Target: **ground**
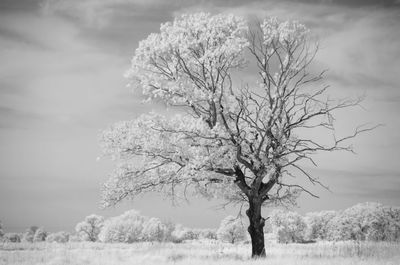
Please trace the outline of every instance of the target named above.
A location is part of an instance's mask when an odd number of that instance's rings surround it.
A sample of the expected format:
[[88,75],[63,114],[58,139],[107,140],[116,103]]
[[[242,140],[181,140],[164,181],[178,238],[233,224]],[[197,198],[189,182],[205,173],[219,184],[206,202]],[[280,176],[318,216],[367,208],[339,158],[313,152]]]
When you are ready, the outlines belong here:
[[127,264],[150,265],[177,264],[203,265],[208,264],[222,265],[253,264],[284,265],[378,265],[400,265],[400,243],[346,242],[323,242],[311,244],[284,244],[268,243],[266,247],[267,259],[250,260],[251,246],[244,243],[235,245],[213,241],[197,241],[177,244],[169,243],[146,243],[124,244],[112,244],[81,242],[63,244],[53,243],[0,243],[0,265],[11,265],[101,265],[123,265]]

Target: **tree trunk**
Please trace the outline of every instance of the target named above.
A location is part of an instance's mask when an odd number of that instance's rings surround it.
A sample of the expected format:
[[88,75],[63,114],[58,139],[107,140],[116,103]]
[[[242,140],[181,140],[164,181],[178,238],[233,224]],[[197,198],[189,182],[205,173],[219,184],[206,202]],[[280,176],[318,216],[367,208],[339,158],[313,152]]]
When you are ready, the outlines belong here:
[[251,238],[252,248],[252,258],[257,258],[266,256],[265,250],[264,235],[263,229],[265,224],[265,219],[261,215],[261,205],[262,203],[260,199],[254,198],[256,199],[250,199],[249,202],[250,206],[246,213],[249,219],[250,224],[248,228],[249,233]]

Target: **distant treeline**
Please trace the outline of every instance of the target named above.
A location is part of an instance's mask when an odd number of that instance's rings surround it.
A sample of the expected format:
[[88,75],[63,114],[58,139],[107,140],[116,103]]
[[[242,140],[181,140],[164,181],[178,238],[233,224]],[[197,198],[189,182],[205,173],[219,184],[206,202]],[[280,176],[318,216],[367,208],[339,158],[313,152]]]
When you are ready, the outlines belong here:
[[[222,220],[219,229],[194,229],[170,222],[164,222],[157,218],[149,218],[134,210],[130,210],[119,216],[105,219],[101,216],[93,214],[88,216],[81,222],[77,224],[73,234],[63,231],[55,233],[47,233],[43,227],[32,226],[23,233],[4,233],[3,228],[0,221],[0,241],[7,242],[55,242],[62,243],[80,241],[86,241],[110,243],[130,243],[147,241],[170,242],[178,243],[188,240],[220,240],[225,242],[234,243],[248,240],[247,229],[240,217],[229,216]],[[361,241],[400,241],[400,208],[386,206],[376,203],[361,203],[342,211],[325,211],[308,213],[304,216],[292,211],[278,210],[273,210],[266,223],[265,232],[268,233],[280,243],[288,243],[292,242],[301,243],[323,240],[334,241],[356,240]]]

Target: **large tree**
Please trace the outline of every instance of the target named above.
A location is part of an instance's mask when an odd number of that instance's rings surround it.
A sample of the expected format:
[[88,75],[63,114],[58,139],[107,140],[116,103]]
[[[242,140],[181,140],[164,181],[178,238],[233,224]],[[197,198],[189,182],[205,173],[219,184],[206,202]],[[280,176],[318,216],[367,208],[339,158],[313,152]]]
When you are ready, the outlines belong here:
[[[116,123],[103,133],[101,142],[105,153],[120,162],[109,180],[104,186],[104,206],[114,205],[125,198],[132,198],[142,193],[152,191],[163,191],[174,198],[191,190],[207,196],[220,196],[231,202],[248,203],[249,232],[252,243],[252,257],[265,256],[263,227],[265,222],[261,212],[262,206],[274,202],[292,202],[301,190],[313,194],[304,187],[304,179],[295,184],[289,176],[302,175],[313,184],[320,183],[304,169],[305,161],[314,163],[311,156],[320,151],[352,150],[344,142],[368,129],[356,129],[354,133],[341,139],[334,136],[333,111],[356,105],[358,100],[330,100],[326,94],[327,88],[319,84],[324,72],[313,73],[307,69],[316,53],[316,44],[309,39],[309,32],[304,25],[297,22],[280,22],[274,18],[265,20],[249,27],[244,19],[231,15],[214,15],[199,13],[178,17],[173,22],[162,24],[159,33],[153,33],[139,43],[126,76],[130,79],[133,86],[140,87],[148,98],[165,103],[180,110],[181,114],[170,117],[155,113],[143,115],[134,120]],[[239,80],[240,70],[257,69],[258,82],[246,84]],[[325,130],[333,136],[331,142],[319,142],[326,137],[310,137],[309,130],[316,130],[319,134]]]

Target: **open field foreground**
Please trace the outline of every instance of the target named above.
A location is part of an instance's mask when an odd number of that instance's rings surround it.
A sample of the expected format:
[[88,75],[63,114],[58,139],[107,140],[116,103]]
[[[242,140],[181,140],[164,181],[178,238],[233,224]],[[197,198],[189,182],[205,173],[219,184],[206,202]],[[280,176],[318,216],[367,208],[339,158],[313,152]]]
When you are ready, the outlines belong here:
[[51,243],[17,244],[9,243],[0,245],[0,264],[15,265],[31,265],[35,264],[58,265],[89,265],[116,264],[120,265],[131,264],[188,264],[192,265],[215,264],[255,264],[284,265],[288,264],[305,265],[340,265],[357,265],[361,264],[376,265],[398,265],[400,261],[400,244],[398,243],[345,242],[306,244],[267,244],[267,260],[251,260],[249,256],[251,246],[247,244],[234,245],[208,241],[206,242],[189,242],[180,244],[166,243],[109,244],[99,243],[71,243],[65,244]]

